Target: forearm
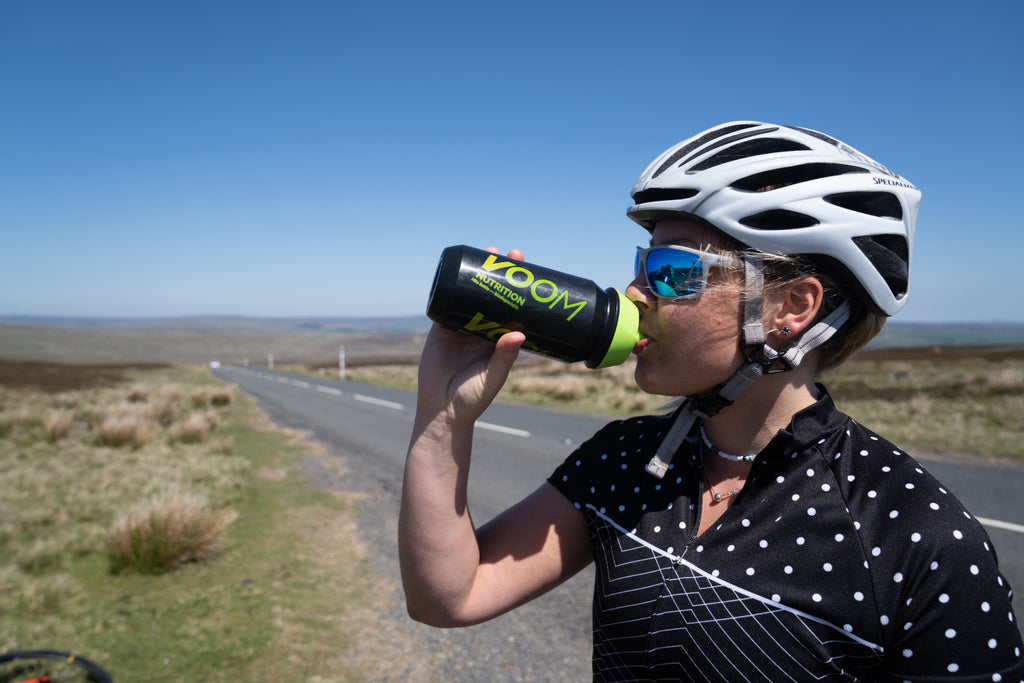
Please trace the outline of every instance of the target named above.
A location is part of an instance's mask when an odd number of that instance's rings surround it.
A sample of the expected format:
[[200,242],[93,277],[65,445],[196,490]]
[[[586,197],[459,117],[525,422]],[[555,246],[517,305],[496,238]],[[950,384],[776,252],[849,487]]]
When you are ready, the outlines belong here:
[[480,553],[467,504],[467,488],[473,429],[472,423],[460,422],[448,413],[425,414],[422,409],[418,412],[406,462],[399,525],[399,557],[409,614],[415,619],[439,626],[460,625],[459,612],[471,589],[479,566]]
[[480,549],[467,505],[467,488],[474,423],[502,388],[524,338],[520,332],[503,335],[495,345],[434,326],[428,336],[420,362],[417,413],[406,461],[399,526],[399,556],[408,609],[412,618],[439,626],[464,625],[482,617],[483,611],[474,612],[471,596],[479,575]]

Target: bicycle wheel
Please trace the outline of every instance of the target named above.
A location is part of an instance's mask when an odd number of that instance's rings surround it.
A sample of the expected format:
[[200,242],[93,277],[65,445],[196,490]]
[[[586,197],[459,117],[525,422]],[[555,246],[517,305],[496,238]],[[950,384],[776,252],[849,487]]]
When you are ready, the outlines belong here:
[[70,653],[50,650],[24,650],[7,652],[0,654],[0,683],[114,683],[113,678],[97,664],[89,660]]

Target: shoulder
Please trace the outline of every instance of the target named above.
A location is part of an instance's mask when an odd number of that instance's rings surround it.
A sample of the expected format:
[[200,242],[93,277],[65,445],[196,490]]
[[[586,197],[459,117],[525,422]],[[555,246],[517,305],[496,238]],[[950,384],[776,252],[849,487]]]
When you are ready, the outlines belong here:
[[607,424],[565,458],[548,480],[552,484],[580,508],[595,495],[603,496],[605,492],[612,492],[626,488],[646,488],[652,478],[645,473],[644,467],[653,455],[671,424],[671,415],[650,415],[614,421]]
[[951,491],[909,453],[845,415],[841,426],[815,445],[816,455],[828,469],[838,492],[868,549],[883,543],[892,545],[897,555],[919,548],[931,547],[931,551],[963,538],[988,539],[980,525]]
[[[818,455],[827,463],[861,543],[884,630],[889,633],[887,642],[900,644],[907,657],[926,657],[938,647],[950,653],[977,650],[995,656],[988,643],[999,643],[1000,654],[1009,656],[1020,640],[1012,615],[1009,587],[1000,573],[993,546],[985,530],[951,490],[904,450],[848,417],[841,430],[821,443]],[[979,627],[971,632],[966,627],[970,622]]]
[[611,453],[621,455],[624,450],[634,453],[654,452],[672,423],[672,414],[667,415],[647,415],[617,420],[608,423],[572,452],[567,461],[574,458],[584,461],[598,460]]

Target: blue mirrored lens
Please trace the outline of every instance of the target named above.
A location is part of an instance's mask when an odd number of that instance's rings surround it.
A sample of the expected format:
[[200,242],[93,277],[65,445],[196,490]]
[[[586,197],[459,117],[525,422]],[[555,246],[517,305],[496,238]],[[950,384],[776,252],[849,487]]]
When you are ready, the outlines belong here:
[[697,255],[674,249],[664,248],[662,249],[653,249],[646,254],[645,275],[648,285],[653,292],[659,296],[674,297],[696,296],[703,291],[704,279],[704,265]]

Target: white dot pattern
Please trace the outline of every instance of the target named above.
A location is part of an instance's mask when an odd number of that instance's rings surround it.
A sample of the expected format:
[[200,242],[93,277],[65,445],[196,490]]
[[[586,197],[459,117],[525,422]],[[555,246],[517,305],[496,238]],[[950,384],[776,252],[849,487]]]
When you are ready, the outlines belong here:
[[827,396],[795,418],[790,433],[782,431],[755,461],[747,484],[715,526],[696,539],[703,477],[699,439],[687,438],[661,483],[643,471],[670,422],[661,416],[611,423],[562,464],[549,480],[585,514],[597,565],[594,608],[594,680],[701,679],[710,670],[720,679],[773,680],[827,678],[840,670],[865,681],[892,676],[897,680],[950,676],[1020,681],[1024,671],[1020,634],[985,532],[951,495],[911,458],[835,410]]

